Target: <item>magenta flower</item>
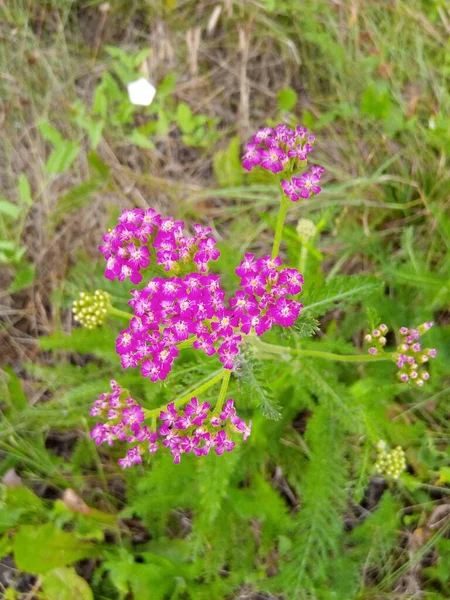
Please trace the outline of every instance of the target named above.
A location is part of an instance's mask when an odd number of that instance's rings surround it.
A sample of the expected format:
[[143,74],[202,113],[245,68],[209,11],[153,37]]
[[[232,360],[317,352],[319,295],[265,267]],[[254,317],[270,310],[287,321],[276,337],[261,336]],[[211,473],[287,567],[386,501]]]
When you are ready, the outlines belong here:
[[305,199],[309,198],[312,194],[316,194],[320,193],[321,189],[317,184],[320,180],[320,175],[314,174],[308,172],[299,177],[300,178],[293,177],[291,181],[293,185],[300,197]]
[[276,323],[285,327],[292,326],[299,315],[302,305],[301,303],[294,301],[290,301],[285,298],[279,298],[274,306],[269,309],[268,315],[272,317]]
[[286,157],[284,151],[280,148],[275,146],[270,148],[267,150],[260,150],[260,163],[263,168],[272,172],[273,173],[277,173],[283,171],[283,162]]
[[247,143],[246,150],[243,156],[242,164],[245,169],[249,171],[256,165],[260,164],[261,160],[260,151],[256,143]]

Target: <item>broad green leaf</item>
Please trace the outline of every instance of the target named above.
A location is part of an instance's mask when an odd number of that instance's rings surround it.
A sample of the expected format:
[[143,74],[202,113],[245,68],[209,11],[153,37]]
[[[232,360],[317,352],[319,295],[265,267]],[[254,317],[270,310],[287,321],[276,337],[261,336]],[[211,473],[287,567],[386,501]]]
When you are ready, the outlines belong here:
[[8,379],[7,386],[9,394],[9,398],[12,406],[17,409],[25,409],[28,405],[28,401],[26,396],[23,391],[21,381],[10,366],[6,365],[3,369],[8,375]]
[[51,143],[55,146],[60,145],[64,141],[62,136],[56,128],[46,122],[40,122],[38,125],[38,129],[45,139]]
[[152,48],[144,48],[134,55],[133,60],[134,67],[138,69],[145,60],[149,57],[152,52]]
[[383,89],[378,89],[374,83],[371,83],[364,92],[361,99],[361,113],[377,119],[385,119],[388,115],[392,105],[388,92]]
[[5,503],[10,508],[22,508],[28,511],[39,512],[44,509],[44,501],[40,498],[29,489],[21,486],[15,487],[8,487],[5,494]]
[[130,136],[128,137],[129,141],[139,147],[151,150],[155,149],[155,146],[151,139],[137,130],[134,130]]
[[95,556],[98,551],[93,544],[79,540],[72,534],[57,529],[53,523],[49,523],[39,526],[26,525],[21,527],[14,538],[14,559],[18,568],[29,573],[40,574],[45,574],[56,568],[66,566],[82,559]]
[[105,93],[104,84],[99,84],[94,92],[94,96],[92,108],[92,114],[99,115],[104,118],[107,116],[108,105],[107,94]]
[[19,207],[11,202],[7,201],[6,199],[0,198],[0,213],[9,217],[13,219],[17,219],[21,211],[20,207]]
[[177,108],[176,117],[177,123],[184,134],[189,134],[193,132],[195,128],[195,123],[192,112],[189,106],[184,103],[180,103]]
[[20,199],[23,204],[30,205],[32,204],[32,197],[30,184],[25,174],[21,173],[19,177],[19,191]]
[[63,567],[52,570],[43,577],[42,585],[46,600],[93,600],[93,593],[87,582],[83,578],[79,576],[73,568]]
[[96,149],[101,140],[103,131],[105,124],[103,120],[96,121],[91,119],[88,126],[86,128],[89,138],[90,143],[93,149]]
[[45,172],[54,174],[66,172],[76,159],[80,151],[80,146],[76,142],[68,141],[64,141],[56,147],[55,147],[45,165]]
[[96,152],[91,151],[88,155],[88,160],[89,164],[95,171],[99,176],[103,178],[103,180],[108,180],[110,173],[110,169],[107,164],[104,163]]
[[157,93],[158,97],[163,97],[169,94],[174,91],[176,83],[177,77],[176,73],[172,72],[167,75],[157,86]]
[[295,106],[297,102],[297,95],[295,91],[291,88],[287,88],[282,90],[277,94],[278,104],[280,108],[285,111],[291,111]]
[[23,264],[16,273],[15,277],[8,289],[8,293],[15,293],[25,288],[30,286],[34,282],[36,270],[34,264]]

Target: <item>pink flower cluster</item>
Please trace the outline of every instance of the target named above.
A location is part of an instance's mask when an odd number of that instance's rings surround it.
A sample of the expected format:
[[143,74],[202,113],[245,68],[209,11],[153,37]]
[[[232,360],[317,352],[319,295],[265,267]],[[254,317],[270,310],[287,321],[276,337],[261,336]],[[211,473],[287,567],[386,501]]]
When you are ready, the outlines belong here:
[[123,210],[116,226],[103,236],[104,244],[100,245],[99,249],[106,259],[105,277],[112,280],[116,279],[123,281],[129,278],[135,285],[142,280],[142,270],[146,269],[153,259],[167,271],[180,271],[182,264],[194,266],[199,272],[207,272],[209,262],[218,258],[220,254],[215,247],[215,239],[209,236],[211,229],[205,228],[198,224],[194,225],[195,236],[191,237],[184,235],[184,221],[175,221],[172,217],[164,218],[152,208],[146,210],[136,208],[128,210]]
[[409,329],[403,326],[399,331],[402,339],[397,348],[398,352],[394,355],[394,359],[399,369],[398,374],[400,381],[405,382],[412,381],[421,388],[430,376],[425,366],[429,359],[437,356],[437,349],[422,348],[420,341],[421,336],[425,333],[433,326],[434,322],[425,322],[416,329]]
[[144,454],[154,454],[160,447],[159,442],[171,452],[175,464],[179,463],[182,454],[191,452],[198,456],[206,455],[213,449],[219,456],[234,449],[235,443],[230,436],[241,433],[245,442],[251,431],[251,420],[249,426],[237,416],[233,400],[229,398],[219,413],[211,413],[209,402],[200,404],[196,397],[190,400],[183,411],[177,411],[173,403],[169,404],[165,411],[161,411],[159,418],[162,424],[157,432],[150,432],[149,428],[143,424],[145,417],[143,410],[116,381],[111,380],[111,393],[101,394],[91,409],[91,416],[103,418],[106,422],[95,424],[91,431],[91,437],[98,446],[106,442],[109,446],[113,446],[115,441],[124,442],[131,446],[123,457],[117,461],[122,468],[127,468],[142,462]]
[[290,177],[281,181],[281,186],[284,193],[294,202],[302,198],[306,199],[313,195],[320,193],[321,189],[319,185],[320,179],[324,169],[320,166],[312,166],[309,171],[299,176],[290,176],[306,166],[309,153],[313,150],[315,136],[309,134],[306,128],[298,126],[294,130],[283,124],[279,124],[275,128],[267,127],[259,130],[255,135],[252,142],[247,143],[242,160],[243,167],[249,171],[258,166],[275,174],[285,172]]
[[286,327],[293,325],[303,305],[288,296],[300,293],[304,279],[296,269],[281,268],[282,262],[280,258],[271,259],[269,255],[256,260],[254,254],[246,254],[235,272],[240,278],[240,286],[226,307],[224,290],[220,287],[220,277],[216,275],[187,274],[183,277],[157,278],[151,279],[142,290],[132,290],[133,297],[129,302],[135,313],[128,328],[122,331],[117,339],[116,348],[124,368],[140,366],[142,375],[154,381],[164,380],[172,368],[172,364],[179,352],[178,345],[190,338],[195,349],[202,350],[209,356],[216,354],[226,369],[234,369],[243,337],[253,331],[259,336],[276,324]]
[[91,437],[98,446],[105,442],[112,447],[115,441],[124,441],[128,444],[136,444],[128,450],[124,458],[119,459],[119,465],[125,468],[142,462],[142,455],[146,452],[152,454],[156,452],[159,446],[157,442],[158,437],[157,433],[151,433],[147,426],[142,425],[145,418],[143,410],[116,381],[112,379],[111,384],[112,392],[100,394],[99,398],[95,401],[90,413],[94,417],[98,416],[106,419],[106,423],[97,423],[91,431]]
[[235,443],[230,436],[234,433],[242,434],[245,443],[251,432],[251,420],[249,426],[237,416],[233,399],[228,399],[218,415],[210,412],[210,404],[206,402],[200,404],[194,396],[182,411],[178,412],[175,408],[174,403],[168,404],[166,411],[161,412],[159,417],[164,423],[158,434],[164,438],[163,445],[170,449],[175,464],[179,464],[182,454],[192,452],[197,456],[207,455],[213,448],[217,455],[222,455],[225,451],[230,452],[235,447]]

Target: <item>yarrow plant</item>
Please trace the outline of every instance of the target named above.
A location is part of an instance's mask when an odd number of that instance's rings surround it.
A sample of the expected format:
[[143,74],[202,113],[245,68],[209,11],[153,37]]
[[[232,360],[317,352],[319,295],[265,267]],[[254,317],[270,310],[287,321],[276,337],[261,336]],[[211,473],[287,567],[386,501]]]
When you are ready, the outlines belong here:
[[[320,192],[319,181],[324,169],[315,165],[301,175],[316,139],[303,128],[291,129],[281,124],[259,130],[245,149],[242,165],[246,169],[260,168],[270,171],[278,181],[281,199],[271,254],[259,256],[248,252],[237,261],[235,272],[239,280],[235,290],[225,290],[220,275],[208,271],[220,255],[212,230],[199,224],[193,224],[193,233],[189,234],[185,223],[172,217],[164,217],[153,209],[134,208],[123,210],[116,225],[105,234],[99,249],[106,261],[105,277],[112,281],[130,280],[136,287],[132,289],[128,303],[132,312],[128,313],[114,307],[108,294],[98,291],[92,297],[84,293],[74,304],[74,317],[88,328],[102,325],[110,313],[129,321],[116,339],[116,350],[123,369],[138,368],[142,377],[154,383],[165,380],[176,364],[176,360],[183,348],[190,348],[220,362],[220,369],[186,394],[161,407],[149,410],[144,408],[116,381],[111,381],[111,392],[101,394],[92,407],[91,416],[101,418],[92,429],[91,436],[98,445],[119,443],[129,447],[118,463],[123,469],[142,462],[144,457],[160,451],[170,452],[175,463],[179,463],[184,453],[203,457],[212,451],[219,456],[234,449],[240,438],[244,443],[251,434],[251,425],[237,415],[234,399],[225,400],[232,374],[238,376],[249,351],[284,360],[296,355],[348,362],[366,362],[394,359],[400,371],[400,380],[421,385],[429,376],[422,365],[437,354],[435,350],[422,350],[419,338],[432,325],[428,322],[415,330],[401,329],[402,342],[395,353],[385,352],[388,329],[384,323],[365,337],[370,354],[345,355],[265,343],[260,338],[275,326],[289,328],[296,324],[304,305],[298,299],[305,281],[299,270],[283,263],[279,252],[289,200],[297,202]],[[312,221],[302,220],[298,226],[299,241],[304,245],[299,263],[302,271],[306,259],[305,248],[318,233]],[[220,383],[220,390],[215,406],[200,399],[201,394]]]

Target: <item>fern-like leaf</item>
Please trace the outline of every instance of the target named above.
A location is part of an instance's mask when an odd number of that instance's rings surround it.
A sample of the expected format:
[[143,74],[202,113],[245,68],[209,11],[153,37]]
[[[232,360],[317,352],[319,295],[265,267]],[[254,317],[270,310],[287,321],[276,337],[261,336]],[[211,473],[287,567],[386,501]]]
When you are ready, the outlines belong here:
[[281,406],[275,397],[273,391],[266,384],[262,382],[263,377],[261,364],[253,359],[246,358],[243,362],[239,372],[239,381],[242,391],[246,394],[258,405],[261,412],[267,419],[278,420],[281,416]]
[[305,305],[302,315],[315,317],[323,315],[329,310],[337,306],[346,305],[353,305],[367,299],[372,296],[381,291],[382,283],[379,279],[372,277],[358,276],[340,276],[334,278],[323,286],[319,286],[306,289],[302,300]]

